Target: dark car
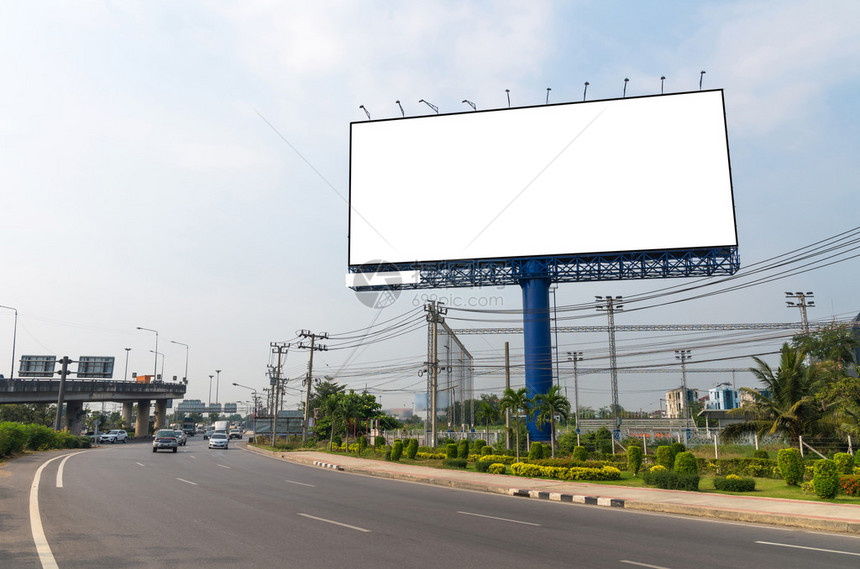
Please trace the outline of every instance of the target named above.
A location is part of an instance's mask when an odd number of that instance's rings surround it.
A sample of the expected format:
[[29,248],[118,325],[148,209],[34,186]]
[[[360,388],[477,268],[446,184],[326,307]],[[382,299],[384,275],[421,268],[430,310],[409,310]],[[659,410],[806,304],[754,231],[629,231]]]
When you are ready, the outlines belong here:
[[175,454],[178,450],[179,444],[174,430],[170,429],[160,429],[155,435],[153,441],[153,446],[152,451],[155,452],[159,450],[172,450]]

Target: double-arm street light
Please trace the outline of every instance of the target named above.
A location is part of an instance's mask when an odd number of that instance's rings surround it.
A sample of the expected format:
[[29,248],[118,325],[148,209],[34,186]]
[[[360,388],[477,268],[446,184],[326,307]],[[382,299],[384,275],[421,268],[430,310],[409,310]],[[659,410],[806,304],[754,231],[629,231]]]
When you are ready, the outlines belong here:
[[[156,354],[156,362],[157,360],[157,356],[161,355],[162,359],[162,367],[160,377],[163,382],[164,380],[164,373],[165,355],[162,353],[151,350],[149,351]],[[157,374],[155,379],[159,379]]]
[[138,326],[136,329],[139,330],[149,331],[155,333],[155,349],[154,351],[155,355],[154,360],[154,364],[153,379],[156,379],[157,373],[157,367],[158,345],[158,331],[156,330]]
[[185,374],[183,380],[187,385],[188,364],[189,346],[184,343],[172,340],[170,342],[178,345],[185,346],[186,351]]
[[10,378],[14,378],[15,354],[16,345],[17,329],[17,325],[18,313],[17,309],[9,306],[0,305],[0,308],[14,311],[13,339]]

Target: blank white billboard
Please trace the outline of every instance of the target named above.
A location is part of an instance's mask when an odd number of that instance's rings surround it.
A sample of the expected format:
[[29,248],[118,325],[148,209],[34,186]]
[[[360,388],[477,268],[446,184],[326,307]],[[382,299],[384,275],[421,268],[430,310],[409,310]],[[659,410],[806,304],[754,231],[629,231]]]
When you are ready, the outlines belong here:
[[729,159],[722,90],[351,123],[350,155],[350,266],[379,262],[400,263],[686,249],[737,245]]

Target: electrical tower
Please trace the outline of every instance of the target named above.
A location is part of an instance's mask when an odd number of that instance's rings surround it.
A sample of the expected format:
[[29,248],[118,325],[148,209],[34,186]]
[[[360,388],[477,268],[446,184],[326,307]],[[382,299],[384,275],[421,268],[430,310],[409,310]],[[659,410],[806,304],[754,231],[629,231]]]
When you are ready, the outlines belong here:
[[785,292],[786,298],[791,300],[786,301],[787,307],[792,308],[796,308],[800,309],[801,323],[805,335],[809,335],[809,326],[806,307],[815,307],[814,300],[809,300],[813,298],[813,292],[797,292],[793,293],[789,292]]
[[683,391],[681,403],[681,411],[682,415],[688,415],[689,419],[692,420],[692,410],[689,405],[689,399],[687,387],[685,361],[691,358],[691,350],[687,349],[682,349],[680,350],[675,350],[675,358],[681,361],[682,381],[682,391]]
[[617,370],[614,312],[623,310],[622,297],[618,296],[614,297],[610,296],[595,296],[597,303],[596,309],[599,311],[606,311],[608,318],[608,323],[610,358],[611,393],[612,401],[612,408],[616,432],[620,427],[621,419],[619,411],[620,409],[618,395]]

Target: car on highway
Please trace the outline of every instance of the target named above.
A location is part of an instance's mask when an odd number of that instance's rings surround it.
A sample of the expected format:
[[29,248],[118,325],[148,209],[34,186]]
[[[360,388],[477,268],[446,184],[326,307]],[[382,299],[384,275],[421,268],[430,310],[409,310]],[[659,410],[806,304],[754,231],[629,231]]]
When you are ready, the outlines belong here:
[[119,430],[115,429],[105,433],[100,434],[98,440],[99,443],[109,443],[113,444],[119,442],[125,443],[128,439],[128,433],[124,430]]
[[215,448],[228,449],[229,442],[229,438],[225,433],[217,432],[212,434],[209,438],[209,448],[211,449]]
[[162,429],[157,431],[153,439],[153,446],[152,451],[156,452],[159,450],[172,450],[172,452],[177,453],[179,445],[177,440],[175,431],[172,429]]
[[206,440],[210,438],[215,431],[214,429],[208,429],[204,432],[203,437],[203,439]]
[[229,439],[242,439],[243,434],[241,429],[235,428],[236,429],[231,429],[229,432]]
[[187,443],[187,435],[183,430],[179,429],[175,429],[174,431],[176,435],[178,446],[185,446]]

